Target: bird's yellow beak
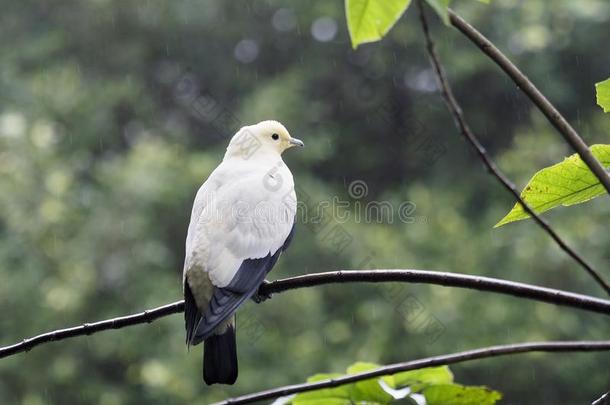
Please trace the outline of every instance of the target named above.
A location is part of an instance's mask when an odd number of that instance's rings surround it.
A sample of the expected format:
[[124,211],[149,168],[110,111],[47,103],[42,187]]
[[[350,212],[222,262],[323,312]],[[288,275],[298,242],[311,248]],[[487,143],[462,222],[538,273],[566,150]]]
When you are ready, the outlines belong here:
[[301,140],[294,138],[291,137],[289,141],[290,148],[291,147],[297,146],[300,147],[304,147],[304,143]]

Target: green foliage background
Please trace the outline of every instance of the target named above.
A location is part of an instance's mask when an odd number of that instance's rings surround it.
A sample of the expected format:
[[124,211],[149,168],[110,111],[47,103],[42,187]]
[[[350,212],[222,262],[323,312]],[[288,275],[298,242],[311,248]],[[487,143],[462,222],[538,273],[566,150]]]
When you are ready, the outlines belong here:
[[[343,268],[422,268],[493,276],[596,294],[602,291],[530,221],[491,229],[514,203],[458,136],[435,88],[412,9],[381,43],[350,49],[342,2],[277,0],[235,1],[56,1],[51,3],[3,0],[0,24],[0,340],[2,346],[43,331],[131,313],[180,299],[184,239],[194,191],[219,161],[235,126],[273,117],[285,123],[293,135],[306,141],[307,149],[286,155],[302,197],[314,202],[348,199],[352,210],[369,201],[412,202],[417,206],[410,223],[357,223],[353,219],[341,225],[353,241],[339,252],[317,227],[302,220],[293,244],[270,276],[276,277]],[[261,305],[249,303],[239,312],[240,379],[234,387],[205,387],[201,381],[201,348],[186,353],[182,316],[176,315],[153,323],[48,345],[0,361],[0,402],[32,405],[51,403],[202,403],[273,386],[301,381],[318,372],[340,372],[356,360],[386,363],[488,345],[530,340],[607,338],[610,328],[604,317],[483,293],[419,285],[346,285],[301,290],[279,295]],[[595,105],[594,84],[608,76],[610,53],[600,52],[610,34],[610,4],[600,0],[519,2],[499,0],[486,7],[476,2],[456,2],[457,10],[506,50],[579,129],[589,143],[608,143],[610,121]],[[459,34],[437,22],[433,28],[449,74],[472,125],[502,167],[521,186],[538,170],[572,153],[522,94],[483,56]],[[503,392],[506,404],[587,403],[609,388],[608,354],[565,354],[506,357],[451,367],[459,383],[488,386]],[[607,276],[610,250],[608,197],[601,197],[585,205],[553,210],[546,215],[564,236]],[[369,194],[358,200],[350,199],[347,185],[356,180],[367,182]],[[424,327],[431,322],[441,323],[443,332],[432,334]]]

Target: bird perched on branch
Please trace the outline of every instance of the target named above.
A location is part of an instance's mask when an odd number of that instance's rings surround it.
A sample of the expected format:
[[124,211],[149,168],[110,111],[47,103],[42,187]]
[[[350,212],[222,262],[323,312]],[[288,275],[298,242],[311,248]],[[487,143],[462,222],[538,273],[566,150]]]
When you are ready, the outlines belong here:
[[197,192],[193,207],[187,236],[183,280],[185,307],[186,342],[188,347],[204,342],[203,379],[208,385],[216,383],[233,384],[238,375],[235,311],[246,300],[256,294],[266,275],[274,266],[282,252],[287,248],[294,233],[294,225],[297,205],[292,174],[282,159],[282,153],[291,147],[304,145],[302,141],[292,138],[284,126],[276,121],[264,121],[255,125],[242,127],[231,139],[222,162],[210,175]]

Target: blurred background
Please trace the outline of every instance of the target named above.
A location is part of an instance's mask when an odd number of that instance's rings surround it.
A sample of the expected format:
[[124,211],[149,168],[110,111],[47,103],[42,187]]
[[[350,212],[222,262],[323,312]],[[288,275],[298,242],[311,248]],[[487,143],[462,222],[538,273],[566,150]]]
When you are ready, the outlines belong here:
[[[297,196],[310,208],[335,198],[349,202],[349,213],[374,200],[409,205],[406,220],[367,221],[339,218],[329,210],[321,211],[319,222],[300,217],[294,242],[271,274],[271,279],[318,271],[373,268],[420,268],[498,277],[602,296],[603,292],[531,220],[491,229],[514,203],[458,135],[438,93],[424,51],[415,8],[411,7],[383,42],[350,49],[342,2],[281,0],[231,1],[19,1],[3,0],[0,21],[0,329],[0,346],[41,332],[136,312],[181,299],[181,275],[186,231],[195,191],[221,159],[228,140],[239,126],[270,118],[281,120],[308,147],[284,155],[297,181]],[[70,403],[128,404],[145,403],[200,404],[281,384],[297,383],[318,372],[341,372],[355,360],[388,363],[489,345],[533,340],[608,339],[610,325],[604,316],[486,293],[421,285],[349,285],[303,289],[278,295],[263,304],[247,303],[238,314],[239,379],[235,386],[204,386],[201,380],[201,347],[185,351],[183,317],[177,314],[151,323],[45,345],[0,361],[0,402],[25,404]],[[600,0],[517,1],[497,0],[489,4],[459,0],[454,8],[504,49],[577,128],[589,144],[608,143],[610,120],[595,104],[594,83],[610,76],[610,3]],[[428,9],[439,50],[468,120],[495,159],[520,188],[536,170],[573,153],[511,82],[454,29],[442,25]],[[610,388],[609,354],[519,355],[452,366],[459,383],[490,386],[504,393],[504,404],[589,403]],[[609,199],[604,197],[580,206],[557,209],[545,215],[570,244],[610,278]]]

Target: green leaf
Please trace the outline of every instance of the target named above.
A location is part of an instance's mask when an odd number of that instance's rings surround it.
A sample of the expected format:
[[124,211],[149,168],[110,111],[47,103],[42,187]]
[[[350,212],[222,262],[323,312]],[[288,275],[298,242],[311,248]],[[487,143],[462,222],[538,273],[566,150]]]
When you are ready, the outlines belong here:
[[[392,396],[385,391],[379,383],[380,377],[375,378],[337,387],[324,389],[298,394],[292,399],[291,403],[297,405],[316,405],[326,403],[337,405],[358,402],[364,402],[382,404],[389,404],[393,402]],[[431,385],[438,384],[449,384],[453,382],[453,375],[447,366],[441,366],[398,373],[390,376],[381,377],[391,388],[399,388],[410,386],[413,392],[417,392]],[[381,366],[375,363],[357,362],[347,368],[347,374],[356,374],[376,369]],[[317,374],[311,377],[307,381],[312,382],[339,377],[343,374]]]
[[380,367],[381,366],[375,363],[365,362],[357,362],[349,366],[346,370],[348,374],[355,374],[370,371],[376,369]]
[[390,377],[394,385],[393,388],[398,388],[407,386],[411,386],[413,392],[419,391],[426,386],[438,384],[449,384],[453,382],[453,375],[448,366],[441,366],[409,371],[398,373]]
[[595,84],[596,90],[596,94],[597,104],[603,108],[604,112],[610,112],[610,78],[603,81]]
[[433,9],[438,15],[444,23],[445,25],[449,25],[449,21],[448,8],[452,0],[425,0]]
[[[521,193],[521,198],[537,213],[541,213],[560,205],[567,206],[584,202],[601,195],[605,194],[605,189],[577,154],[573,154],[562,162],[541,170],[534,175]],[[520,203],[516,203],[510,212],[493,227],[498,227],[514,221],[525,219],[529,216]],[[605,167],[610,166],[610,145],[600,145],[592,145],[590,151],[601,163]]]
[[384,37],[394,25],[405,11],[411,2],[411,0],[346,0],[345,4],[348,29],[354,50],[360,45],[365,43],[378,41]]
[[[351,384],[332,388],[328,388],[312,391],[297,394],[290,402],[291,404],[298,405],[322,405],[326,404],[335,405],[346,405],[351,404]],[[330,374],[317,374],[312,376],[307,379],[307,382],[313,382],[340,377],[343,375],[335,372]]]
[[[353,405],[353,402],[349,399],[337,398],[326,396],[321,396],[318,398],[301,398],[301,395],[305,394],[300,394],[292,400],[289,404],[300,405]],[[316,390],[311,393],[317,392]]]
[[[393,401],[393,397],[389,394],[380,386],[379,381],[380,377],[375,377],[371,379],[360,381],[352,385],[351,399],[356,402],[360,401],[371,402],[371,401],[379,403],[388,404]],[[376,369],[380,367],[378,364],[361,362],[357,362],[347,369],[347,374],[356,374]]]
[[[447,365],[398,373],[391,376],[385,376],[381,378],[392,388],[410,387],[412,392],[421,392],[426,397],[427,405],[491,405],[501,398],[501,394],[484,387],[469,387],[453,384],[453,375]],[[376,377],[371,379],[341,386],[334,388],[325,389],[297,394],[289,403],[296,405],[329,405],[367,404],[388,405],[395,402],[394,398],[379,385],[380,378]],[[356,374],[376,369],[381,366],[374,363],[358,362],[347,368],[347,374]],[[316,374],[306,381],[311,382],[341,377],[341,374]]]
[[[297,396],[300,399],[295,398],[289,403],[296,405],[353,405],[353,402],[349,399],[336,398],[324,396],[317,398],[312,398],[302,399],[300,398],[301,394]],[[316,390],[312,392],[317,392]]]
[[426,399],[426,405],[492,405],[502,398],[501,393],[490,389],[486,387],[468,386],[463,386],[456,384],[445,384],[441,385],[434,385],[424,389],[423,393]]

